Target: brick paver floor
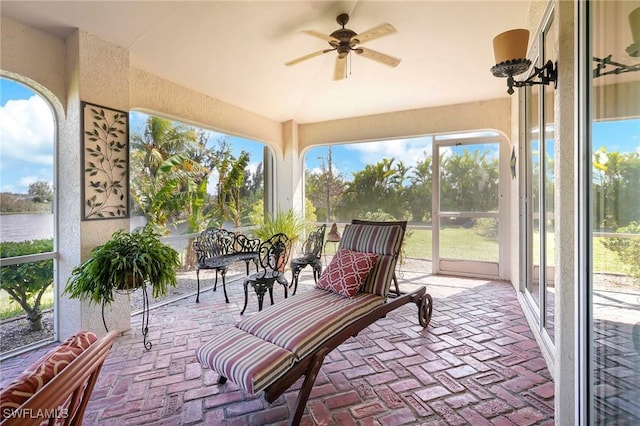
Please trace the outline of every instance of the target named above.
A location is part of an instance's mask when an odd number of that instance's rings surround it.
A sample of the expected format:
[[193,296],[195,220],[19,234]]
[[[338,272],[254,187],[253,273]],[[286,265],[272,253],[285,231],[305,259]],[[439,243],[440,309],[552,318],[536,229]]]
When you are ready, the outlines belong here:
[[[317,379],[301,425],[553,425],[554,387],[545,362],[528,326],[511,285],[505,282],[445,277],[406,271],[401,274],[401,288],[407,290],[416,285],[425,285],[435,301],[432,322],[424,331],[419,325],[416,305],[406,304],[348,340],[327,356]],[[238,320],[243,301],[240,280],[228,283],[230,303],[225,305],[222,291],[203,291],[198,305],[191,296],[151,311],[149,339],[154,346],[148,352],[143,348],[139,315],[132,317],[132,329],[117,339],[106,361],[86,412],[84,425],[126,425],[143,424],[166,425],[243,425],[286,424],[302,381],[270,405],[259,395],[247,395],[234,384],[216,385],[217,375],[199,364],[195,356],[195,349]],[[35,352],[17,357],[12,363],[23,367],[36,356]],[[309,271],[302,271],[300,292],[312,284]],[[246,316],[257,312],[257,301],[252,297]],[[276,289],[276,303],[284,296]],[[11,363],[5,362],[4,374]]]

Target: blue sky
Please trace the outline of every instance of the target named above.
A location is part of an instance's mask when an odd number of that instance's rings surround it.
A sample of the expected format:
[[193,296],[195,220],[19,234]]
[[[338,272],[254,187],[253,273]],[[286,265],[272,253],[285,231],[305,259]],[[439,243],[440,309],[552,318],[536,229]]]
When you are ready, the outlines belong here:
[[[54,120],[50,109],[46,102],[31,90],[20,84],[0,77],[0,192],[27,193],[29,184],[39,180],[53,182],[53,146]],[[395,158],[408,166],[414,165],[416,161],[424,157],[424,151],[431,148],[431,137],[421,137],[409,139],[332,146],[332,155],[334,170],[350,180],[353,172],[363,169],[366,164],[375,164],[383,158]],[[633,152],[640,152],[640,119],[633,120],[601,122],[594,125],[594,145],[597,150],[601,146],[606,146],[608,151]],[[255,167],[261,159],[263,144],[230,135],[229,139],[236,154],[243,150],[249,152],[251,159],[250,167]],[[322,158],[327,159],[327,146],[310,149],[305,155],[305,167],[312,170],[319,168]],[[142,132],[146,118],[145,114],[131,113],[131,132]],[[212,131],[209,139],[212,144],[222,135]]]

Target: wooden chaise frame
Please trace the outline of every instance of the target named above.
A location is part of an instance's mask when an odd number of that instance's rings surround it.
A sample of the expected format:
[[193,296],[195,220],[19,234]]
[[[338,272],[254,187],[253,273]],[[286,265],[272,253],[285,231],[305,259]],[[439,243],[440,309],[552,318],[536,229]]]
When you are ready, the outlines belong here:
[[118,335],[112,331],[102,338],[96,341],[79,355],[67,366],[20,406],[16,410],[14,416],[10,415],[0,422],[2,426],[14,426],[42,425],[45,419],[41,415],[57,413],[60,407],[64,407],[65,402],[71,395],[71,405],[67,407],[64,412],[67,416],[55,418],[50,417],[48,424],[81,426],[83,422],[84,412],[104,362],[110,351],[113,341]]
[[[420,325],[426,328],[430,322],[433,306],[432,296],[427,293],[424,286],[408,293],[400,293],[394,273],[393,279],[396,286],[396,293],[392,299],[387,298],[385,303],[373,309],[368,313],[346,326],[339,332],[330,337],[306,356],[293,364],[286,373],[264,389],[264,397],[267,402],[272,403],[278,398],[303,376],[305,376],[304,382],[298,394],[295,410],[290,417],[289,424],[294,425],[299,424],[318,373],[326,356],[350,337],[356,336],[359,332],[394,310],[407,303],[415,303],[418,308],[418,317]],[[352,224],[387,225],[398,225],[402,228],[403,234],[406,229],[406,221],[386,222],[375,222],[354,220]],[[223,384],[227,382],[227,377],[220,376],[217,384]]]
[[[349,338],[355,336],[361,331],[390,312],[407,303],[415,303],[419,310],[419,322],[423,327],[427,327],[432,313],[432,299],[424,286],[414,291],[399,296],[373,310],[368,314],[352,323],[341,332],[333,336],[304,358],[293,365],[287,373],[264,390],[264,399],[271,404],[296,382],[300,377],[305,376],[303,384],[298,394],[295,410],[289,420],[289,425],[295,425],[299,424],[318,373],[327,354],[331,352]],[[223,383],[227,380],[220,377],[218,383]]]

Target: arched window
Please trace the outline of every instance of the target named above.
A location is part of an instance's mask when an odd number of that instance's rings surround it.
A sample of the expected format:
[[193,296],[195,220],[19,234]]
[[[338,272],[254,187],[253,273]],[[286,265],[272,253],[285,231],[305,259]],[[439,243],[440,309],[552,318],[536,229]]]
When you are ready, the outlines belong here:
[[55,121],[53,111],[46,99],[27,86],[10,79],[0,78],[0,139],[2,143],[0,154],[1,209],[0,244],[0,358],[6,358],[26,347],[39,343],[45,343],[56,339],[55,308],[55,286],[58,285],[55,273],[55,200]]

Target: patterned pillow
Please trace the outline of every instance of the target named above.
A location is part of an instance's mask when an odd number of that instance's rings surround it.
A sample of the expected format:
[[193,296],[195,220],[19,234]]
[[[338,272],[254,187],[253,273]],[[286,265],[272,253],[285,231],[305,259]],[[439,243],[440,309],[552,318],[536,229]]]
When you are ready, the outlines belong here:
[[375,264],[378,257],[378,253],[370,253],[358,252],[346,249],[339,249],[327,268],[323,272],[316,287],[348,297],[352,297],[356,294]]
[[71,336],[53,350],[41,358],[27,369],[10,384],[5,388],[0,390],[0,409],[2,412],[2,418],[9,415],[13,410],[17,408],[65,368],[79,355],[96,341],[97,337],[93,332],[83,331]]

